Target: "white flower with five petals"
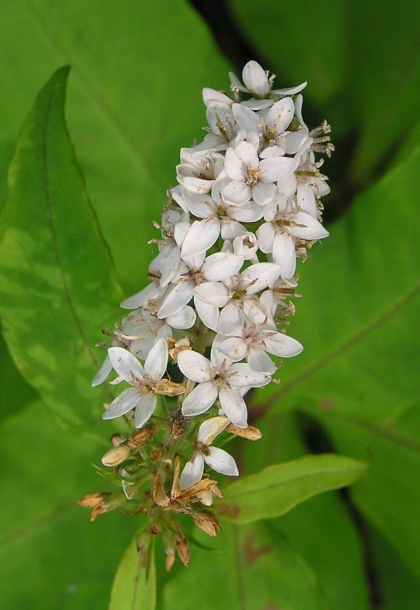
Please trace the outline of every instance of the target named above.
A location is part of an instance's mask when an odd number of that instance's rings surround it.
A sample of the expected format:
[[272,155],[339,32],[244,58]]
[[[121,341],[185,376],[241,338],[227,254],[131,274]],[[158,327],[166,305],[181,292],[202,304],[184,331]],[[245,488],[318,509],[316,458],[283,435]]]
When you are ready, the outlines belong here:
[[184,350],[178,356],[178,365],[182,373],[189,379],[198,384],[184,400],[182,406],[183,415],[189,417],[199,415],[211,408],[217,399],[225,414],[233,424],[241,428],[247,428],[247,410],[242,393],[251,387],[262,387],[269,383],[271,379],[270,375],[252,371],[248,365],[244,363],[236,364],[213,348],[211,354],[211,360],[192,350]]
[[144,366],[126,349],[119,347],[110,347],[108,353],[112,366],[119,376],[118,380],[128,382],[132,387],[125,390],[112,402],[102,416],[105,420],[115,418],[126,414],[133,409],[135,410],[134,421],[135,428],[140,428],[149,420],[155,409],[157,400],[156,393],[163,393],[159,387],[159,383],[166,371],[168,359],[168,349],[166,339],[160,338],[149,353]]
[[205,462],[211,468],[217,472],[229,476],[238,476],[239,472],[234,458],[227,452],[220,448],[210,446],[216,436],[222,432],[230,423],[228,418],[223,416],[218,416],[204,421],[200,426],[196,441],[196,449],[191,460],[186,463],[180,478],[180,488],[184,491],[200,481],[203,475]]

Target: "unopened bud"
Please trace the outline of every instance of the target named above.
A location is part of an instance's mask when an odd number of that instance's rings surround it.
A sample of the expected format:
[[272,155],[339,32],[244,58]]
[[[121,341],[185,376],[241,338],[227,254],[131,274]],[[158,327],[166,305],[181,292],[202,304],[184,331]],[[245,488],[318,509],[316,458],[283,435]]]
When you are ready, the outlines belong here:
[[183,436],[187,428],[188,422],[187,418],[185,418],[180,409],[172,416],[171,429],[171,433],[174,438],[177,439]]
[[190,551],[187,539],[183,536],[184,537],[177,538],[175,541],[176,549],[180,558],[182,562],[185,566],[188,566],[190,562]]
[[118,433],[116,433],[112,435],[110,440],[113,447],[117,447],[126,441],[126,438],[122,435]]
[[166,559],[165,564],[166,571],[168,571],[169,572],[172,568],[174,564],[175,560],[175,551],[172,549],[169,549],[165,550]]
[[149,424],[129,437],[128,444],[132,447],[136,447],[140,446],[144,444],[151,438],[156,435],[158,431],[158,427],[153,424]]
[[130,451],[130,447],[127,445],[118,445],[120,446],[114,447],[104,454],[101,460],[102,464],[106,466],[113,467],[118,465],[125,461],[129,455]]
[[93,508],[100,505],[105,499],[109,494],[109,492],[98,492],[96,493],[87,494],[78,500],[77,501],[78,504],[84,507]]

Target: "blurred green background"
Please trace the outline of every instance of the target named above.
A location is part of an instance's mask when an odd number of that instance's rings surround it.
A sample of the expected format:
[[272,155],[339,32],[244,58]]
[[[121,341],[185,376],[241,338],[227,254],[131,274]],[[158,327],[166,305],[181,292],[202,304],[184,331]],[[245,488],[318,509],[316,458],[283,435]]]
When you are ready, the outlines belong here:
[[[203,86],[227,90],[229,70],[239,73],[250,58],[277,74],[277,87],[287,87],[306,81],[304,116],[311,128],[328,119],[337,151],[323,169],[330,177],[332,192],[325,200],[325,219],[331,235],[300,268],[299,299],[289,332],[306,346],[303,354],[281,368],[282,385],[254,394],[252,403],[265,437],[256,445],[240,447],[244,472],[255,472],[265,465],[313,452],[332,451],[373,461],[367,476],[345,493],[330,493],[310,500],[282,518],[245,528],[225,527],[217,541],[199,540],[217,549],[214,553],[194,547],[190,569],[178,566],[167,576],[158,562],[158,608],[211,608],[368,610],[417,610],[420,587],[420,519],[419,287],[420,122],[418,112],[420,85],[420,4],[391,2],[275,0],[217,2],[77,0],[1,0],[0,194],[5,199],[7,171],[19,132],[39,90],[58,67],[71,64],[66,115],[70,135],[102,233],[111,250],[119,283],[112,281],[107,295],[99,292],[95,320],[95,291],[90,298],[90,344],[101,340],[100,329],[121,318],[118,301],[146,285],[146,269],[155,250],[147,242],[158,234],[152,225],[166,201],[166,189],[174,184],[180,148],[202,138],[206,112],[200,96]],[[29,332],[41,353],[59,345],[64,367],[69,343],[69,371],[74,365],[78,345],[69,326],[61,332],[59,311],[33,329],[20,324],[35,307],[30,289],[4,273],[0,274],[0,302],[5,339],[1,341],[0,502],[2,584],[0,593],[5,609],[106,609],[114,571],[137,526],[134,520],[110,513],[90,524],[87,513],[74,503],[77,498],[104,485],[89,463],[100,461],[111,429],[93,418],[101,409],[102,394],[89,386],[95,369],[81,346],[78,377],[71,397],[72,372],[65,397],[59,402],[59,387],[30,372]],[[14,253],[3,246],[1,266],[7,271]],[[261,559],[247,564],[245,551],[251,547]],[[18,306],[11,312],[10,285]],[[85,262],[91,274],[95,259]]]

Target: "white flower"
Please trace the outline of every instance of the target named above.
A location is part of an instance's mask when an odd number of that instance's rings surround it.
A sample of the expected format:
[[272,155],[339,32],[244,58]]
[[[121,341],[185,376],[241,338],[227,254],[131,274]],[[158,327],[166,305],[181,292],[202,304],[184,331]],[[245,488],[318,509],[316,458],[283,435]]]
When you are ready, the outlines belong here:
[[229,476],[238,476],[239,472],[234,458],[228,453],[222,449],[210,446],[216,436],[222,432],[230,423],[228,418],[223,416],[218,416],[204,421],[200,426],[196,442],[197,448],[191,460],[185,466],[180,478],[180,487],[183,491],[189,488],[202,479],[204,468],[204,463],[217,472]]
[[[245,317],[256,323],[263,323],[266,317],[262,311],[256,294],[271,284],[279,277],[280,269],[275,263],[257,263],[247,268],[239,275],[233,275],[222,282],[205,282],[195,288],[196,304],[198,304],[198,298],[208,305],[212,310],[213,322],[210,327],[206,319],[206,325],[221,334],[228,335],[234,335],[241,331]],[[218,308],[223,308],[219,315]]]
[[129,351],[119,347],[111,347],[108,351],[112,366],[121,378],[133,386],[123,391],[110,405],[102,415],[102,419],[112,419],[126,414],[133,409],[135,409],[134,423],[137,428],[141,428],[148,420],[155,410],[157,399],[157,385],[166,371],[168,356],[168,349],[166,340],[162,338],[158,340],[150,351],[143,367],[139,361]]
[[252,198],[259,205],[265,205],[273,199],[276,193],[276,187],[275,182],[285,177],[294,171],[296,167],[295,159],[287,157],[276,157],[260,161],[255,147],[248,142],[243,141],[238,144],[235,150],[228,148],[226,152],[225,163],[225,173],[232,179],[223,191],[223,195],[226,200],[238,205],[244,204]]
[[322,224],[311,215],[305,212],[299,212],[292,213],[278,214],[276,218],[271,222],[262,224],[257,231],[258,242],[261,250],[266,253],[272,253],[273,261],[281,267],[281,275],[284,279],[291,278],[295,273],[296,269],[296,244],[299,240],[310,241],[314,241],[328,236],[329,234]]
[[277,370],[276,366],[268,356],[267,352],[280,357],[292,357],[297,355],[302,352],[303,346],[296,340],[284,334],[265,327],[265,325],[248,324],[243,329],[240,335],[233,337],[227,337],[222,335],[218,335],[215,340],[215,345],[218,350],[229,358],[234,361],[240,361],[246,359],[251,369],[258,372],[272,374]]
[[189,191],[196,193],[206,193],[210,191],[214,181],[222,170],[224,163],[224,156],[215,152],[198,152],[191,149],[181,149],[181,163],[176,168],[178,182]]
[[242,75],[244,86],[233,73],[229,73],[229,75],[232,85],[231,87],[233,91],[240,91],[249,93],[254,95],[258,98],[263,98],[269,96],[270,94],[285,95],[292,95],[301,91],[306,86],[306,82],[296,87],[286,89],[274,90],[272,92],[272,86],[275,75],[269,76],[268,71],[264,71],[262,67],[255,61],[249,61],[245,66],[242,72]]
[[254,222],[261,219],[263,215],[263,209],[252,202],[248,202],[240,206],[228,203],[224,200],[222,192],[225,186],[230,182],[229,178],[216,180],[212,190],[212,196],[208,195],[191,194],[185,198],[186,204],[193,215],[204,220],[193,222],[182,244],[182,257],[187,258],[209,249],[217,240],[221,236],[224,240],[233,239],[237,236],[246,232],[246,228],[242,223]]
[[166,295],[158,312],[158,317],[162,319],[177,313],[190,301],[194,294],[194,290],[201,282],[210,281],[218,281],[237,273],[243,263],[243,258],[234,254],[222,252],[217,252],[204,259],[206,253],[201,253],[193,257],[185,259],[186,265],[182,268],[178,278],[172,281],[177,281]]
[[233,424],[241,428],[247,428],[247,409],[240,390],[247,390],[251,387],[263,387],[271,380],[270,375],[253,372],[247,364],[232,364],[231,360],[220,354],[213,347],[210,360],[198,353],[191,350],[182,351],[178,356],[178,365],[182,373],[189,379],[198,384],[184,400],[182,406],[182,414],[189,417],[202,414],[212,407],[217,398],[225,414]]

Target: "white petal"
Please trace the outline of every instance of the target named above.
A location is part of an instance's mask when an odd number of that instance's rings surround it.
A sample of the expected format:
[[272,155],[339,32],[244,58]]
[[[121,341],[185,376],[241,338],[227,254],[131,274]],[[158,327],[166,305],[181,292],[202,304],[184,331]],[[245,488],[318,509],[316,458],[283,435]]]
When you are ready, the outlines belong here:
[[258,220],[262,218],[264,211],[260,206],[256,205],[252,202],[248,202],[243,205],[239,206],[229,206],[228,211],[230,218],[234,219],[241,222],[253,222]]
[[206,251],[216,242],[220,234],[220,223],[218,219],[214,218],[210,218],[200,221],[194,221],[183,242],[182,246],[181,255],[183,259]]
[[270,331],[262,331],[259,338],[263,339],[263,344],[268,352],[277,356],[284,357],[292,357],[297,355],[303,351],[303,347],[301,343],[293,338],[281,333]]
[[214,381],[209,381],[207,382],[201,383],[195,387],[193,391],[184,399],[182,406],[182,414],[187,417],[190,416],[200,415],[209,409],[217,399],[218,393],[218,389]]
[[208,328],[215,331],[217,327],[219,318],[219,309],[216,307],[207,303],[202,300],[197,296],[195,296],[194,301],[195,307],[198,315],[204,325]]
[[112,369],[112,364],[108,355],[107,355],[103,363],[95,375],[91,383],[92,387],[97,386],[104,382],[110,373]]
[[268,222],[263,224],[258,228],[256,232],[258,239],[259,246],[262,252],[267,253],[272,251],[274,236],[275,238],[275,232],[274,228],[272,224]]
[[246,176],[245,169],[243,164],[234,150],[230,147],[226,150],[225,161],[225,169],[226,173],[231,180],[238,181],[242,182]]
[[213,374],[212,365],[210,361],[202,355],[192,350],[184,350],[179,353],[177,360],[177,363],[183,375],[197,383],[207,382],[213,379]]
[[319,217],[318,216],[318,208],[315,195],[313,188],[309,185],[305,184],[298,185],[297,194],[297,201],[300,210],[309,214],[315,218]]
[[182,309],[186,305],[187,305],[191,298],[196,284],[192,281],[188,280],[186,281],[182,281],[173,288],[166,296],[158,312],[158,318],[163,319],[176,313]]
[[216,307],[223,307],[227,303],[229,296],[229,292],[227,288],[222,284],[218,282],[204,282],[195,288],[194,293],[198,297],[205,302]]
[[[180,310],[176,313],[166,318],[166,321],[169,326],[174,329],[187,329],[191,328],[195,323],[196,319],[196,315],[194,309],[187,305]],[[170,336],[170,331],[167,336]]]
[[247,294],[254,294],[262,290],[274,282],[280,276],[280,269],[278,265],[274,263],[258,263],[249,267],[241,274],[241,278],[243,279],[246,286],[246,290]]
[[288,229],[293,235],[301,239],[311,240],[324,238],[328,236],[329,233],[320,222],[309,214],[303,212],[299,212],[290,217],[297,225],[288,227]]
[[261,161],[260,166],[261,171],[260,180],[263,182],[273,182],[284,178],[294,172],[298,163],[296,159],[287,157],[273,157]]
[[205,462],[214,470],[219,473],[223,474],[227,476],[238,476],[239,472],[235,461],[233,457],[228,453],[222,449],[215,447],[209,447],[209,454],[205,455],[204,458]]
[[295,244],[291,236],[285,233],[278,233],[274,236],[272,255],[273,253],[273,259],[280,267],[280,273],[283,278],[292,278],[296,269],[296,259]]
[[243,360],[246,356],[247,352],[247,345],[244,340],[240,337],[227,337],[220,339],[221,335],[220,335],[214,340],[218,350],[224,354],[233,361],[236,362]]
[[141,397],[140,393],[137,389],[133,388],[128,388],[121,393],[116,399],[114,399],[106,411],[102,415],[102,419],[106,420],[111,419],[124,415],[134,408],[135,408]]
[[241,331],[243,324],[243,320],[244,318],[243,313],[239,306],[234,301],[230,301],[223,309],[220,313],[218,326],[216,331],[221,334],[229,336],[232,335],[238,335]]
[[[259,168],[259,161],[257,151],[253,145],[246,141],[242,141],[236,146],[235,151],[236,154],[244,166],[255,169]],[[246,177],[244,171],[243,173],[243,177]]]
[[234,254],[222,252],[218,252],[209,256],[208,256],[203,264],[202,269],[203,276],[206,281],[219,281],[237,274],[242,266],[243,262],[243,258]]
[[229,368],[229,372],[226,376],[228,383],[236,388],[243,387],[262,387],[266,385],[271,381],[271,377],[269,374],[253,371],[248,364],[242,363],[234,364]]
[[202,89],[202,96],[204,104],[207,106],[212,102],[218,102],[226,104],[232,104],[232,100],[226,95],[219,91],[207,87]]
[[157,398],[155,394],[143,394],[140,399],[136,407],[134,420],[134,424],[136,428],[140,428],[149,420],[155,409],[157,401]]
[[293,101],[290,97],[286,97],[276,102],[271,108],[267,114],[266,121],[267,125],[271,126],[275,126],[277,135],[285,130],[288,127],[292,120],[294,115],[294,105]]
[[225,386],[221,386],[219,393],[219,399],[223,410],[226,415],[233,424],[241,428],[247,428],[247,409],[244,400],[236,389]]
[[165,293],[165,289],[152,283],[145,288],[136,294],[129,297],[123,301],[120,305],[122,308],[129,309],[134,309],[143,305],[147,302],[151,300],[161,298],[159,297]]
[[244,83],[250,92],[254,93],[260,97],[264,97],[270,92],[271,88],[266,72],[263,69],[256,61],[249,61],[243,69],[242,76]]
[[248,363],[250,367],[253,371],[270,374],[274,374],[277,369],[275,365],[271,359],[263,349],[255,346],[250,346],[248,353]]
[[205,420],[200,426],[197,437],[198,442],[206,445],[210,445],[216,437],[218,435],[230,424],[228,418],[222,416],[218,416]]
[[186,197],[186,203],[190,212],[195,216],[199,218],[207,218],[216,214],[216,204],[210,195],[197,195],[189,193]]
[[234,103],[232,107],[233,114],[240,128],[250,132],[254,131],[255,132],[259,132],[259,116],[254,112],[248,108],[241,104]]
[[225,200],[232,203],[240,206],[246,203],[250,200],[252,193],[251,187],[246,184],[243,180],[232,180],[223,190],[223,196]]
[[118,374],[120,376],[126,381],[132,384],[132,376],[142,380],[144,375],[144,371],[143,367],[137,359],[126,349],[119,347],[112,347],[108,349],[108,354],[113,367]]
[[144,367],[145,372],[155,381],[160,380],[166,370],[168,361],[168,347],[166,339],[160,338],[156,343],[151,350],[148,355],[145,362]]
[[264,206],[270,203],[275,197],[277,192],[277,186],[273,183],[258,182],[255,186],[252,187],[252,197],[257,205]]
[[201,480],[204,470],[204,459],[201,453],[196,452],[190,462],[187,462],[181,474],[179,483],[180,485],[181,491],[185,491]]

